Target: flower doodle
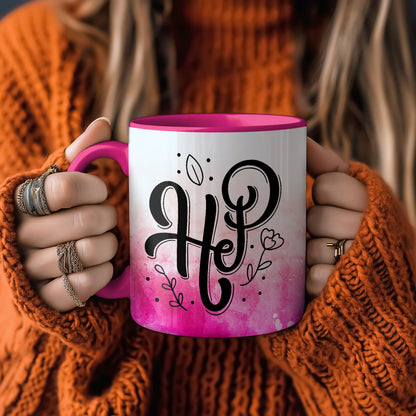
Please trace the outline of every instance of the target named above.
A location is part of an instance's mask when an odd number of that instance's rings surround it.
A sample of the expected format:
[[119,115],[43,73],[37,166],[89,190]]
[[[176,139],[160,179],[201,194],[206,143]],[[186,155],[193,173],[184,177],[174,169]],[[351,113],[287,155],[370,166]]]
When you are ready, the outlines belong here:
[[265,250],[274,250],[282,246],[284,242],[284,240],[280,235],[279,233],[275,233],[275,230],[264,228],[261,233],[261,238],[260,238],[262,246]]
[[272,265],[272,261],[268,260],[263,262],[263,257],[266,252],[278,249],[284,244],[284,239],[277,233],[272,229],[264,228],[261,233],[260,240],[263,250],[258,263],[256,270],[254,272],[253,266],[250,262],[247,267],[247,277],[248,281],[240,285],[244,286],[250,283],[255,277],[260,270],[264,270]]

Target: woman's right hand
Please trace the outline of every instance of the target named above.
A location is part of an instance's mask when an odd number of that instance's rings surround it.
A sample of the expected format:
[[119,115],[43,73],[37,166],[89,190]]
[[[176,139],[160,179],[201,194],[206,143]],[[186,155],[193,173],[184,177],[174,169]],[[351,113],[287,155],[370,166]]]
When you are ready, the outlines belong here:
[[[114,207],[105,203],[107,196],[106,184],[99,178],[93,175],[77,172],[59,172],[46,177],[44,186],[46,198],[51,214],[37,217],[19,213],[17,229],[17,239],[24,262],[24,269],[34,288],[47,305],[61,312],[69,311],[76,306],[73,300],[64,287],[62,273],[59,269],[57,259],[57,245],[75,240],[75,247],[84,268],[82,272],[69,274],[68,278],[78,299],[84,302],[107,284],[112,279],[113,267],[110,261],[116,253],[118,244],[116,236],[110,231],[117,225],[117,213]],[[111,128],[107,119],[101,118],[94,121],[66,150],[66,157],[70,163],[77,154],[90,145],[110,139]]]

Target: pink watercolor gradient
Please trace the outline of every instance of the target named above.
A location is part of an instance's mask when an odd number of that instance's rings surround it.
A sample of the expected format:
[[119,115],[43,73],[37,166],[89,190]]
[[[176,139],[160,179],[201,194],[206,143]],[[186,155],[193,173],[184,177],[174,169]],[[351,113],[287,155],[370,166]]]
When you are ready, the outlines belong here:
[[[290,238],[285,239],[286,250],[283,246],[277,250],[267,252],[263,259],[272,261],[273,265],[255,278],[252,282],[245,286],[241,286],[247,279],[246,274],[247,264],[256,262],[260,255],[258,248],[248,252],[243,266],[231,276],[226,276],[234,285],[234,296],[230,307],[222,315],[213,315],[207,312],[200,299],[199,286],[199,250],[195,247],[190,247],[189,279],[185,280],[180,277],[176,269],[176,241],[169,241],[159,246],[156,259],[150,259],[144,251],[143,242],[146,236],[154,233],[154,228],[143,226],[131,239],[131,249],[134,253],[131,264],[132,297],[131,313],[136,322],[156,331],[186,336],[215,337],[248,336],[269,333],[289,327],[299,321],[304,309],[304,256],[299,255],[299,241],[296,230],[294,234],[298,243],[290,243]],[[167,276],[177,279],[175,290],[183,295],[186,311],[179,307],[174,308],[168,305],[174,298],[171,292],[162,288],[162,283],[166,282],[165,277],[155,271],[155,264],[162,265]],[[214,301],[218,300],[219,296],[217,279],[221,276],[212,264],[211,272],[212,294]],[[255,230],[252,239],[258,241],[260,230]],[[295,253],[291,254],[294,245]],[[229,235],[230,240],[234,237]]]

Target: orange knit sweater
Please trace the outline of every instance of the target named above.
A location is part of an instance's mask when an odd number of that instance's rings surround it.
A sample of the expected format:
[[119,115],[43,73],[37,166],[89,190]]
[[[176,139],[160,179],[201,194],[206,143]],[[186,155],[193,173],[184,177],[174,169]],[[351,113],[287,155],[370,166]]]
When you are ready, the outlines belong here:
[[[44,2],[22,7],[0,23],[0,178],[2,182],[0,206],[1,242],[0,295],[0,415],[32,415],[192,415],[283,415],[410,415],[416,413],[416,251],[414,235],[398,202],[380,177],[363,165],[352,162],[350,173],[368,186],[369,205],[352,247],[342,258],[320,296],[308,304],[301,322],[288,330],[265,336],[236,339],[196,339],[158,334],[141,328],[130,319],[128,302],[91,298],[86,307],[62,314],[50,309],[39,299],[26,278],[16,243],[14,193],[16,186],[27,178],[37,176],[53,162],[65,170],[64,149],[79,134],[86,119],[86,95],[88,79],[76,53],[60,30],[53,12]],[[290,39],[290,1],[237,0],[183,0],[177,22],[191,34],[186,49],[182,50],[178,70],[182,111],[244,111],[293,113],[293,46]],[[118,206],[120,247],[116,262],[121,265],[128,261],[126,179],[111,166],[104,165],[99,171],[109,184],[112,203]]]

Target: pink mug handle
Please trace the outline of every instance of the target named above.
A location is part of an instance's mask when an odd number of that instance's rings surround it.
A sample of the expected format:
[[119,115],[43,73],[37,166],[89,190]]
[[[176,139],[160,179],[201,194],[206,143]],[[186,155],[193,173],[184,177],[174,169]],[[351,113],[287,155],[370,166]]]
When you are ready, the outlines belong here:
[[[90,146],[77,155],[70,165],[67,171],[76,171],[83,172],[92,161],[99,158],[110,158],[116,161],[120,166],[123,172],[127,176],[129,176],[128,151],[128,144],[115,141],[108,141]],[[97,293],[97,295],[104,298],[113,299],[126,297],[130,298],[130,266],[127,266],[119,277],[110,281],[107,285]]]

